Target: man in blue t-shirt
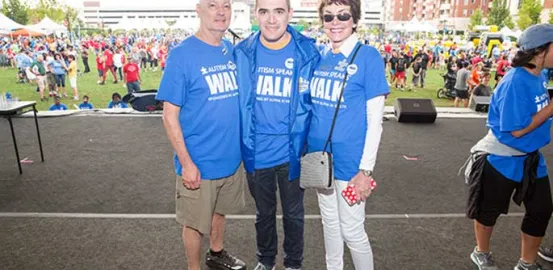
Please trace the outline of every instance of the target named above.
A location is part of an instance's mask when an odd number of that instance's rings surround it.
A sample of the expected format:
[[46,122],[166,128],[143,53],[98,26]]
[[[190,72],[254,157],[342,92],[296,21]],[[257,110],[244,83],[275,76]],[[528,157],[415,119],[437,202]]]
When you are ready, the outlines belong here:
[[92,103],[89,103],[89,98],[86,94],[83,98],[83,103],[79,104],[79,106],[78,106],[80,110],[90,110],[94,109],[94,105],[93,107]]
[[299,184],[299,161],[305,144],[309,115],[308,107],[304,102],[309,102],[308,82],[319,57],[313,40],[303,36],[287,25],[293,13],[288,0],[257,0],[256,4],[255,15],[259,22],[260,32],[255,33],[237,45],[234,52],[238,68],[238,84],[240,93],[242,138],[242,154],[246,170],[250,192],[256,203],[256,235],[258,264],[255,269],[274,269],[278,247],[276,221],[276,189],[280,192],[281,204],[284,217],[283,221],[285,238],[284,247],[284,268],[289,269],[300,269],[303,261],[304,223],[303,191]]
[[51,111],[55,111],[60,110],[65,111],[63,110],[68,110],[67,106],[64,104],[62,104],[59,96],[56,96],[55,99],[55,104],[54,104],[48,109]]
[[170,51],[165,69],[156,99],[164,102],[163,119],[167,134],[175,152],[174,162],[176,175],[176,219],[183,227],[183,237],[189,270],[200,270],[200,254],[202,235],[210,236],[210,249],[206,256],[206,265],[213,269],[246,269],[245,263],[226,252],[223,246],[225,215],[238,213],[245,207],[243,170],[240,166],[241,161],[239,119],[238,89],[232,44],[222,38],[229,26],[231,18],[231,0],[212,1],[200,0],[197,8],[200,20],[200,28],[196,34],[187,38]]

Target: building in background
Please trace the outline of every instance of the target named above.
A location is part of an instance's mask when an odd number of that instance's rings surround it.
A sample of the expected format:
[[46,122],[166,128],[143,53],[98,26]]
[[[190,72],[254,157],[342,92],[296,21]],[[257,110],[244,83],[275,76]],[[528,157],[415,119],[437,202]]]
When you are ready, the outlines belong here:
[[[83,1],[81,7],[75,7],[81,12],[80,16],[88,27],[110,27],[116,25],[125,18],[133,21],[137,20],[148,21],[157,21],[161,20],[168,21],[176,21],[181,18],[188,19],[197,19],[196,8],[196,1],[175,1],[167,0],[143,1],[121,0],[116,1],[98,0],[93,0],[89,1]],[[233,3],[233,20],[237,20],[251,22],[251,17],[250,6],[242,2]]]

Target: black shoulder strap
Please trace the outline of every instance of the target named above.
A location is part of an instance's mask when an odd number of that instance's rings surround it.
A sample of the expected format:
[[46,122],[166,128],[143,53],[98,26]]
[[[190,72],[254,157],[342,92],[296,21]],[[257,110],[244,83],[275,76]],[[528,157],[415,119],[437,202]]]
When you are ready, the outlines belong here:
[[[347,68],[344,77],[343,82],[341,86],[340,94],[337,102],[337,106],[334,115],[329,135],[326,142],[324,147],[323,152],[326,152],[327,146],[328,148],[329,144],[332,152],[332,147],[331,142],[332,136],[336,121],[340,108],[342,98],[345,87],[347,81],[348,75]],[[353,63],[360,48],[362,44],[358,43],[351,59],[349,63],[348,67]]]

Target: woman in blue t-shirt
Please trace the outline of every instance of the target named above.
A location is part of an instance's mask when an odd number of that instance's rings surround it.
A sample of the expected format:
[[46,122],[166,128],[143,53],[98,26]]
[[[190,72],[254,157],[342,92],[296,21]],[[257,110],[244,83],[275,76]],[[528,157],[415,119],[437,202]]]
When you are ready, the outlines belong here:
[[67,97],[67,95],[65,87],[65,75],[68,68],[65,63],[64,59],[62,58],[61,54],[57,53],[56,55],[55,53],[55,59],[50,63],[51,71],[54,74],[55,78],[55,82],[58,89],[58,95],[65,97]]
[[553,67],[553,25],[542,24],[530,27],[521,36],[518,43],[519,50],[513,60],[511,69],[500,82],[491,99],[487,125],[490,131],[474,148],[472,152],[480,151],[485,153],[482,157],[481,176],[469,182],[471,188],[469,199],[469,217],[474,219],[474,227],[477,245],[469,257],[479,269],[498,269],[493,260],[490,251],[490,240],[495,223],[500,214],[507,214],[511,196],[517,205],[523,203],[526,211],[521,228],[522,247],[520,259],[514,269],[519,270],[533,269],[537,270],[544,269],[536,262],[538,248],[546,231],[553,209],[549,180],[545,161],[539,150],[551,141],[551,120],[553,110],[547,90],[546,78],[541,74],[542,69]]
[[[329,149],[333,156],[335,182],[334,189],[317,191],[318,200],[323,222],[327,269],[343,269],[344,241],[349,248],[356,270],[374,270],[372,250],[364,228],[365,214],[365,200],[371,193],[372,172],[374,167],[382,131],[382,118],[384,109],[385,97],[390,91],[386,80],[384,64],[378,51],[373,47],[362,44],[355,33],[360,17],[360,0],[323,0],[320,5],[320,17],[323,23],[325,33],[331,42],[330,46],[321,50],[321,60],[314,72],[310,86],[313,107],[313,115],[308,136],[308,147],[310,152],[322,151],[329,135],[336,108],[340,106]],[[360,201],[351,205],[342,197],[342,191],[352,185]],[[339,96],[347,73],[347,85],[343,91],[343,99]]]

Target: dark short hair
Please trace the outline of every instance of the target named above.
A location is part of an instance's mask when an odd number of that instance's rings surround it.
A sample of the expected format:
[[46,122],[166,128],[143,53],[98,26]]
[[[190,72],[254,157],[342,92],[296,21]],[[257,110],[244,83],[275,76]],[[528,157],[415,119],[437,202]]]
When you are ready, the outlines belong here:
[[89,99],[89,96],[85,95],[84,94],[83,99]]
[[[289,10],[291,9],[291,5],[290,0],[286,0],[286,3]],[[255,6],[257,10],[258,3],[258,0],[256,0],[255,2]]]
[[68,58],[74,60],[76,59],[74,55],[69,55]]
[[[323,24],[324,22],[323,17],[324,13],[323,11],[325,7],[334,4],[336,5],[349,6],[351,10],[354,25],[357,25],[360,20],[361,14],[361,1],[359,0],[321,0],[319,6],[318,10],[320,19]],[[353,31],[355,32],[358,26],[354,26]]]
[[491,73],[489,72],[485,72],[482,74],[482,78],[488,78],[486,77],[491,78]]
[[118,93],[116,92],[112,94],[112,99],[114,99],[115,97],[119,97],[117,98],[121,99],[121,95]]

